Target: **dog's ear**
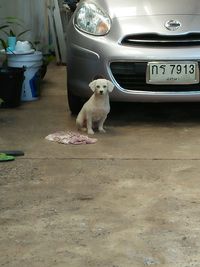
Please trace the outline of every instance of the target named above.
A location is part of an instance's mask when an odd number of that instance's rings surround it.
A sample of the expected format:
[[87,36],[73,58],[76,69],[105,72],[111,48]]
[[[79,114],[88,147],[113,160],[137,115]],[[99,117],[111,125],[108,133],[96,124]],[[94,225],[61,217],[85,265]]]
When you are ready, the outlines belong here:
[[111,92],[113,91],[114,87],[114,85],[111,81],[107,80],[108,91]]
[[96,80],[93,80],[93,81],[89,83],[90,90],[91,89],[94,93],[96,85]]

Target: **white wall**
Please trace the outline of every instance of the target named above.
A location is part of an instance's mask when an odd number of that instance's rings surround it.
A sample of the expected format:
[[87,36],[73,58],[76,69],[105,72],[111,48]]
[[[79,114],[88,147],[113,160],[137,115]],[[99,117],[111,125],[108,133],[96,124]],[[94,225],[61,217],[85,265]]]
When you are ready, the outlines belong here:
[[38,40],[41,42],[42,46],[44,46],[48,45],[48,23],[46,5],[46,0],[0,0],[0,18],[7,16],[12,16],[17,17],[21,19],[23,19],[25,29],[30,29],[31,31],[22,36],[21,39],[29,40],[33,42]]

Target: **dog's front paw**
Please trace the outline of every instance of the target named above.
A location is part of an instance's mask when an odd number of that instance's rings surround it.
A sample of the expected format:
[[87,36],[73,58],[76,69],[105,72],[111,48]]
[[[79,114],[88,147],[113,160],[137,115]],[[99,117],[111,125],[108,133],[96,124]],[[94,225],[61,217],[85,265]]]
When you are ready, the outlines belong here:
[[88,132],[88,134],[93,135],[94,133],[95,132],[91,129],[89,129]]
[[99,132],[102,133],[106,133],[106,132],[103,128],[99,128]]

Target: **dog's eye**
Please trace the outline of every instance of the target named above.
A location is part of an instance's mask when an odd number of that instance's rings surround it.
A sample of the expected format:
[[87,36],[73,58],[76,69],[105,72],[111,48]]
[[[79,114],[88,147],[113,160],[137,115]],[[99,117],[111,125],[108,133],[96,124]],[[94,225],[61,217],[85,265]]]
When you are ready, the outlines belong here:
[[101,87],[98,85],[95,87],[99,89]]
[[104,85],[103,88],[106,88],[108,86]]

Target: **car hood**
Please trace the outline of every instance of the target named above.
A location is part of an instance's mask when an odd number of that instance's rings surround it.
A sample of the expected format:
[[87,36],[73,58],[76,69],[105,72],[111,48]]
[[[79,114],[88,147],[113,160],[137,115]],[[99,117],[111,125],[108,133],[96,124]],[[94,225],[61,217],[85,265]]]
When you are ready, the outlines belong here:
[[177,1],[171,0],[162,1],[160,0],[105,0],[92,0],[97,4],[103,8],[111,17],[120,17],[139,16],[143,16],[166,15],[200,15],[200,0],[175,0]]

